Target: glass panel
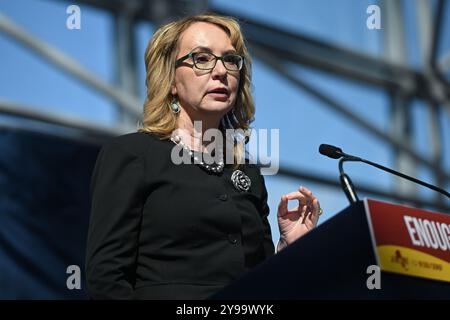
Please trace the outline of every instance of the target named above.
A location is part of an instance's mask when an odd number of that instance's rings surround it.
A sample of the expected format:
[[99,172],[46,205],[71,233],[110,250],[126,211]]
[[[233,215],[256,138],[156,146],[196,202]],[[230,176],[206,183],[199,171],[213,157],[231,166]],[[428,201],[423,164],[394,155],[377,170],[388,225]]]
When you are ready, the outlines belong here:
[[228,10],[232,13],[239,13],[246,17],[253,18],[265,23],[303,34],[341,46],[376,55],[380,54],[382,48],[380,39],[383,30],[369,30],[365,22],[369,16],[366,12],[368,6],[372,5],[374,1],[364,0],[342,0],[338,1],[320,0],[314,1],[306,0],[268,1],[255,0],[239,1],[213,0],[209,2],[212,8],[216,7],[224,10]]
[[[330,109],[324,104],[287,81],[256,60],[254,70],[254,92],[256,103],[256,116],[255,127],[264,128],[280,128],[280,155],[281,163],[288,166],[337,177],[337,162],[318,154],[318,146],[323,143],[334,144],[341,147],[347,151],[386,165],[391,166],[390,147],[367,132],[356,126],[344,116]],[[323,93],[347,105],[349,109],[381,129],[385,129],[389,114],[386,96],[384,92],[315,72],[303,70],[301,78],[323,91]],[[378,174],[377,179],[373,178],[374,171],[367,166],[358,164],[348,164],[349,172],[358,182],[387,187],[391,178],[383,173]]]
[[[70,114],[107,124],[115,121],[115,109],[109,99],[102,95],[38,57],[33,51],[18,44],[10,38],[0,32],[0,49],[2,56],[0,63],[0,96],[6,99],[33,106],[44,107],[49,111]],[[104,12],[85,5],[81,6],[81,29],[69,30],[66,25],[67,14],[66,9],[69,4],[65,2],[49,1],[31,1],[20,0],[16,1],[0,1],[0,11],[16,24],[40,40],[58,49],[99,77],[108,82],[112,82],[114,74],[112,44],[112,24],[111,17]]]

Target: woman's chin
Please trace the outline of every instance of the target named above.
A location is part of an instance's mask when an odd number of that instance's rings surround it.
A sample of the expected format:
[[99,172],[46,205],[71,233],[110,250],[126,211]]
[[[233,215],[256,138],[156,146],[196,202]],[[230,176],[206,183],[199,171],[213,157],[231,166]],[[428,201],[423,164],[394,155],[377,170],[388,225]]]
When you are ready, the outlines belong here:
[[201,108],[204,112],[211,113],[221,114],[223,115],[227,113],[231,108],[230,104],[228,101],[224,102],[219,101],[215,101],[215,102],[208,104],[208,105]]

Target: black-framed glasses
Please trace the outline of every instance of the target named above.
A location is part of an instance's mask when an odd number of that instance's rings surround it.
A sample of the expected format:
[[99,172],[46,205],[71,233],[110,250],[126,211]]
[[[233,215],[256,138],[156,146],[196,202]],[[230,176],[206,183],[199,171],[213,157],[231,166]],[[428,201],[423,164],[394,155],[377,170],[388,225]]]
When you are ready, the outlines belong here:
[[195,68],[202,70],[210,70],[214,69],[218,60],[222,60],[223,63],[226,69],[230,71],[238,71],[242,69],[244,58],[240,55],[232,53],[223,55],[222,57],[217,56],[212,53],[208,52],[192,52],[176,60],[176,66],[179,66],[185,59],[192,58]]

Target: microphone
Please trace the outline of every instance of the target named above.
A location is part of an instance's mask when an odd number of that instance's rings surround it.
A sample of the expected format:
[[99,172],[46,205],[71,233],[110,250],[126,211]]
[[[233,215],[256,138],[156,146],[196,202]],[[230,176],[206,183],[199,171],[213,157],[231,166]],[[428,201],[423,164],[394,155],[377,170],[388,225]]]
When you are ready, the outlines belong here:
[[331,145],[325,144],[321,144],[319,148],[320,153],[334,159],[340,159],[339,164],[340,180],[341,186],[349,202],[352,203],[359,201],[358,197],[353,184],[349,176],[344,172],[343,165],[344,159],[352,160],[357,161],[357,159],[353,159],[354,157],[346,154],[339,148]]
[[341,149],[332,145],[325,144],[321,144],[319,147],[319,152],[323,155],[327,156],[334,159],[339,159],[343,157],[344,157],[349,160],[356,161],[362,161],[363,159],[344,153]]
[[338,159],[344,156],[343,150],[339,148],[331,145],[325,144],[321,144],[319,147],[319,152],[323,155],[327,156],[334,159]]
[[[356,157],[345,153],[339,148],[331,145],[325,144],[321,144],[319,148],[319,152],[323,155],[327,156],[334,159],[340,159],[339,166],[340,171],[341,175],[341,183],[346,194],[350,202],[354,202],[352,197],[349,198],[348,192],[351,192],[353,186],[347,175],[343,171],[342,163],[345,161],[359,161],[370,165],[382,170],[398,176],[416,183],[420,185],[424,186],[438,192],[450,198],[450,193],[440,188],[422,181],[413,177],[407,175],[389,168],[381,165],[362,158]],[[349,183],[345,184],[342,180],[347,176]],[[350,191],[347,190],[350,189]]]
[[[349,176],[342,170],[340,170],[340,180],[341,186],[346,196],[350,203],[354,203],[359,201],[359,199],[357,195],[353,184]],[[342,159],[340,162],[341,163]]]

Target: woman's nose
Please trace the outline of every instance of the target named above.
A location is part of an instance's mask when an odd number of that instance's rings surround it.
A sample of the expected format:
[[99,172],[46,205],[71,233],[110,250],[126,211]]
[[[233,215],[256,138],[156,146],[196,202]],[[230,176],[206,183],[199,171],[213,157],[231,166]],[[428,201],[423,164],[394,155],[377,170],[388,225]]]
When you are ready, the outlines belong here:
[[215,66],[212,71],[213,76],[223,76],[227,74],[227,70],[224,65],[224,63],[223,61],[218,59]]

